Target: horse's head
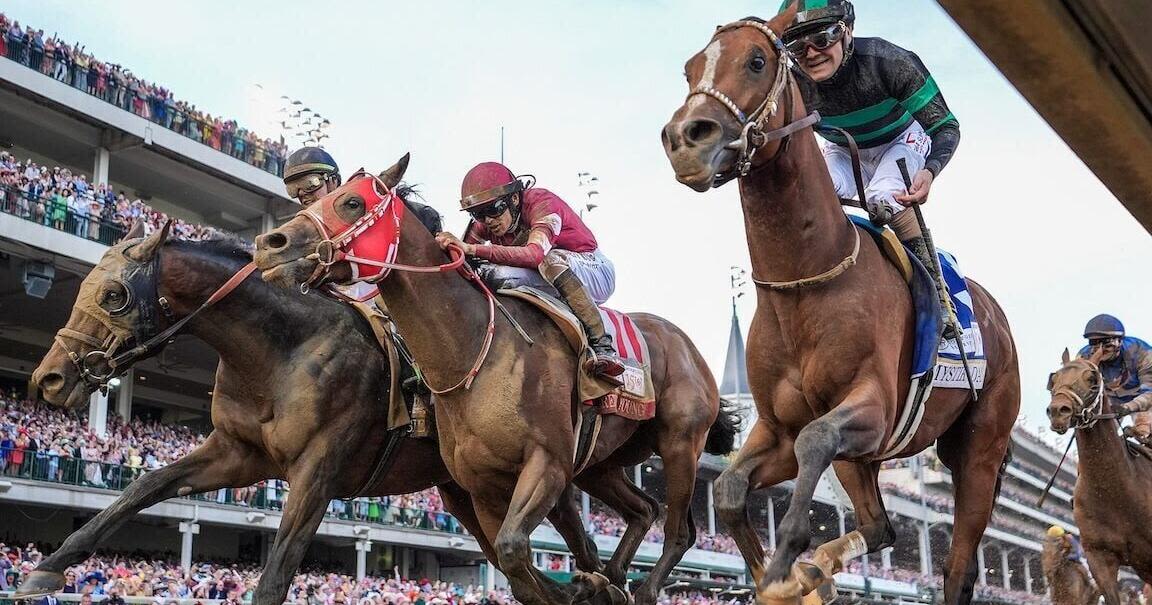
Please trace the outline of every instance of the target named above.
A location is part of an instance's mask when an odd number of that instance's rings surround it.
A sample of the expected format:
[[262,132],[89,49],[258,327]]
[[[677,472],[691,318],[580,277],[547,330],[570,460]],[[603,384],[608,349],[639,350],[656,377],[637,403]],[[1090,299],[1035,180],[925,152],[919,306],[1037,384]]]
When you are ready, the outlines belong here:
[[127,369],[113,366],[110,362],[127,345],[141,342],[159,332],[160,310],[158,287],[160,251],[168,236],[170,223],[146,238],[130,237],[143,232],[140,224],[129,233],[129,239],[109,249],[98,264],[82,282],[68,322],[56,335],[55,341],[33,374],[33,380],[39,387],[45,399],[52,404],[75,408],[86,404],[90,394]]
[[767,22],[750,18],[719,27],[707,46],[686,62],[685,72],[690,92],[685,102],[675,113],[662,132],[662,143],[679,182],[701,192],[726,181],[733,175],[743,175],[759,161],[775,156],[784,137],[771,138],[792,119],[792,98],[791,59],[779,37],[796,15],[795,2],[788,10]]
[[288,288],[300,285],[313,287],[326,283],[346,284],[357,281],[375,283],[388,274],[388,270],[365,260],[391,263],[398,249],[400,222],[406,205],[395,192],[406,170],[410,158],[407,154],[378,177],[362,171],[355,174],[343,185],[312,203],[285,224],[256,238],[256,251],[254,259],[268,283]]
[[1102,413],[1105,396],[1103,378],[1099,368],[1099,351],[1095,352],[1088,358],[1072,358],[1066,348],[1062,357],[1062,367],[1050,375],[1047,387],[1052,396],[1047,410],[1052,430],[1060,434],[1066,433],[1069,429],[1092,423],[1097,416]]

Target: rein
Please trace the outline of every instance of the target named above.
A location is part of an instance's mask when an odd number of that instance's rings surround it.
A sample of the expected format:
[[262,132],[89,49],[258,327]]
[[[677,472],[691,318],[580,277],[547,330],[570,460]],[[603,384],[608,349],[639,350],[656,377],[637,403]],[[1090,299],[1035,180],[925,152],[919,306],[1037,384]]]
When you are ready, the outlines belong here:
[[[65,327],[56,332],[55,340],[67,353],[80,375],[82,381],[93,390],[99,389],[106,393],[109,380],[124,374],[128,367],[167,343],[190,321],[202,312],[230,294],[257,269],[255,262],[250,262],[236,272],[194,311],[143,342],[120,354],[115,354],[125,341],[111,332],[102,342],[90,335]],[[81,357],[67,345],[67,339],[75,340],[97,348]],[[170,311],[168,301],[163,297],[156,296],[157,305],[168,315]],[[110,368],[103,375],[92,370],[92,366],[103,361]],[[158,267],[159,251],[153,261]],[[141,300],[139,305],[143,306],[145,302]]]
[[[348,180],[350,184],[358,176],[374,179],[384,189],[377,192],[381,199],[376,205],[335,235],[318,210],[319,202],[308,206],[296,214],[309,219],[323,239],[316,244],[315,251],[304,258],[318,262],[312,275],[299,287],[302,293],[324,285],[333,265],[342,261],[376,267],[384,270],[370,278],[357,278],[367,283],[376,284],[389,275],[392,270],[415,273],[445,273],[454,271],[477,286],[487,299],[489,316],[482,345],[470,370],[455,384],[446,388],[433,388],[415,360],[410,360],[417,374],[433,394],[445,394],[461,388],[469,389],[487,357],[493,343],[497,301],[494,294],[465,262],[464,249],[454,244],[448,248],[449,262],[431,266],[421,266],[362,258],[346,251],[353,241],[379,220],[398,198],[394,190],[388,187],[375,175],[360,171]],[[376,290],[362,300],[349,297],[334,288],[327,288],[328,293],[345,300],[364,302],[377,296]],[[400,231],[398,225],[389,250],[394,258],[400,242]]]
[[781,106],[780,99],[786,90],[788,97],[783,105],[789,110],[793,109],[791,71],[795,66],[791,56],[784,47],[780,38],[766,24],[751,20],[735,21],[718,29],[713,37],[727,31],[747,27],[753,28],[764,34],[769,41],[777,59],[776,77],[771,88],[759,106],[748,115],[743,112],[730,96],[711,86],[699,85],[689,94],[686,100],[696,95],[706,95],[720,102],[736,119],[742,127],[740,137],[725,147],[738,152],[738,158],[733,168],[715,178],[711,187],[716,188],[738,177],[745,177],[750,173],[754,154],[769,142],[783,140],[776,156],[784,149],[791,135],[820,122],[819,113],[814,111],[801,119],[772,130],[765,130]]

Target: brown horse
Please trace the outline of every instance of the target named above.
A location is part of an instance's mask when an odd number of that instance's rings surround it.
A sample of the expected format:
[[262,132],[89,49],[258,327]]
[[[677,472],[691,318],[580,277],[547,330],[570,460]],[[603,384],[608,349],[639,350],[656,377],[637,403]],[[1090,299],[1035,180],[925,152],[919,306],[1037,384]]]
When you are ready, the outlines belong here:
[[[716,385],[702,357],[685,334],[666,320],[647,314],[632,315],[649,344],[657,402],[655,419],[642,423],[606,415],[590,461],[578,476],[572,460],[576,438],[573,426],[577,358],[555,323],[526,303],[513,299],[504,302],[534,341],[531,345],[506,321],[497,321],[487,296],[456,273],[395,271],[379,284],[380,293],[430,386],[444,388],[435,405],[441,451],[452,477],[471,494],[485,535],[494,541],[499,562],[518,599],[526,603],[568,603],[572,598],[532,567],[529,536],[571,481],[621,514],[629,525],[605,572],[614,584],[622,584],[629,564],[659,510],[656,502],[628,480],[622,467],[640,463],[654,452],[664,460],[667,483],[666,539],[660,559],[635,594],[636,603],[653,603],[669,572],[693,544],[695,531],[689,508],[695,485],[697,461],[702,451],[721,453],[731,449],[735,427],[730,414],[720,409]],[[329,236],[303,215],[258,238],[256,259],[267,280],[289,287],[312,281],[320,267],[313,252]],[[425,267],[442,266],[447,258],[431,235],[405,212],[399,227],[397,263]],[[371,204],[353,190],[353,181],[313,205],[325,216],[349,225],[362,218]],[[400,181],[409,160],[407,156],[384,173],[383,184],[390,190]],[[348,261],[340,260],[330,267],[326,278],[344,282],[352,278]],[[461,378],[475,375],[467,388]]]
[[1074,516],[1083,538],[1083,547],[1093,577],[1108,605],[1118,605],[1120,601],[1118,574],[1120,565],[1131,566],[1145,582],[1152,582],[1152,461],[1129,449],[1119,431],[1119,422],[1110,411],[1109,400],[1096,357],[1072,359],[1065,349],[1061,368],[1050,377],[1048,386],[1053,398],[1047,410],[1052,430],[1061,434],[1074,429],[1079,459],[1073,506]]
[[[700,192],[738,178],[752,267],[757,285],[757,309],[750,327],[747,351],[749,381],[760,415],[745,444],[715,485],[717,509],[731,530],[757,582],[761,598],[792,601],[842,565],[842,560],[891,545],[895,536],[876,483],[882,450],[893,435],[909,390],[914,319],[909,287],[874,242],[845,218],[811,127],[817,117],[807,112],[778,36],[795,16],[794,8],[769,22],[751,18],[719,28],[705,49],[688,60],[684,71],[692,92],[662,131],[663,146],[680,182]],[[945,603],[969,603],[977,571],[975,553],[993,509],[1019,403],[1017,355],[1004,313],[982,286],[968,281],[988,357],[986,380],[977,405],[964,389],[936,389],[926,403],[923,420],[910,442],[890,457],[911,456],[937,441],[940,458],[953,472],[956,509],[952,546],[945,569]],[[810,542],[808,510],[819,476],[833,463],[856,508],[860,529],[816,550],[818,570],[791,567]],[[768,563],[746,511],[747,493],[796,477],[791,504],[781,523],[776,556]]]
[[[359,495],[379,496],[408,493],[439,485],[446,506],[476,537],[487,555],[493,551],[480,532],[467,494],[452,482],[434,441],[399,437],[387,467],[378,467],[387,442],[388,359],[376,344],[373,332],[361,315],[349,307],[323,297],[291,295],[254,278],[243,281],[233,292],[186,323],[186,330],[212,346],[221,355],[211,407],[214,429],[204,443],[175,463],[140,477],[110,506],[79,529],[20,586],[19,597],[52,593],[64,587],[64,569],[85,559],[135,513],[165,499],[230,487],[244,487],[269,478],[287,479],[293,489],[253,600],[258,605],[279,605],[331,499]],[[202,242],[166,241],[167,227],[144,240],[131,240],[111,248],[83,282],[68,324],[33,375],[49,403],[75,408],[85,405],[98,380],[86,379],[68,353],[87,360],[102,357],[96,352],[114,334],[134,343],[154,335],[159,326],[144,327],[161,316],[159,296],[169,304],[172,322],[187,316],[250,260],[250,252],[237,240]],[[600,562],[591,555],[575,505],[558,508],[551,520],[578,555],[580,570],[598,571]],[[312,330],[309,321],[324,321],[325,330]],[[87,367],[103,374],[100,362]]]
[[1096,589],[1083,565],[1069,558],[1071,546],[1063,537],[1047,537],[1044,542],[1041,557],[1042,568],[1050,593],[1053,605],[1092,605],[1099,601],[1100,592]]

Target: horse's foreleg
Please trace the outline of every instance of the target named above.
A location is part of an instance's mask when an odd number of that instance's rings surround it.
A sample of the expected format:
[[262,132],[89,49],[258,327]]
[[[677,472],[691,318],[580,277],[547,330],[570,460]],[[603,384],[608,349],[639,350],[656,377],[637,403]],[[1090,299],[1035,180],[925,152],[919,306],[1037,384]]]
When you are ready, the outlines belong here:
[[804,583],[792,576],[792,565],[811,542],[809,511],[820,476],[837,456],[852,458],[866,455],[880,448],[884,430],[876,420],[877,415],[875,406],[864,403],[861,397],[843,403],[809,424],[798,435],[794,447],[798,466],[796,482],[789,508],[782,521],[778,535],[778,549],[757,585],[758,595],[762,600],[792,602],[804,592]]
[[[555,504],[568,482],[563,470],[568,462],[557,458],[543,447],[538,447],[528,457],[521,471],[494,542],[500,567],[508,579],[517,600],[526,605],[547,604],[568,604],[572,599],[557,583],[538,573],[533,567],[530,534],[542,521]],[[486,504],[481,498],[476,501],[478,513],[493,515],[498,503]]]
[[42,561],[38,567],[18,589],[17,596],[23,598],[58,592],[64,587],[64,569],[86,559],[110,536],[132,516],[153,504],[172,498],[224,488],[246,486],[272,475],[272,470],[260,454],[218,432],[213,432],[204,443],[173,464],[145,473],[131,484],[113,504],[99,513],[77,531],[70,535],[56,552]]
[[286,503],[280,525],[257,587],[252,598],[252,605],[281,605],[284,601],[290,584],[335,492],[332,482],[339,477],[339,468],[321,470],[322,464],[318,462],[294,469],[289,479],[292,488]]
[[866,464],[845,461],[832,463],[837,475],[852,501],[857,523],[857,529],[818,547],[814,559],[828,577],[842,570],[846,560],[868,553],[874,553],[895,543],[896,534],[883,504],[878,482],[879,463]]
[[568,485],[552,510],[548,513],[547,517],[568,546],[573,555],[576,569],[586,573],[603,573],[604,565],[599,556],[598,549],[593,539],[587,532],[584,526],[581,512],[575,501],[575,492],[572,485]]
[[748,567],[755,583],[764,575],[765,554],[760,537],[752,525],[747,512],[747,497],[750,492],[775,485],[796,476],[797,464],[792,441],[777,433],[764,422],[757,422],[732,462],[721,474],[714,483],[715,508],[722,522],[735,541]]
[[695,491],[697,463],[700,454],[703,450],[703,432],[696,443],[682,437],[678,439],[669,430],[660,436],[661,457],[664,462],[664,472],[666,483],[666,518],[664,524],[665,537],[661,555],[648,576],[634,593],[635,605],[650,605],[656,603],[658,596],[674,566],[679,563],[684,555],[695,544],[696,530],[691,515],[691,502]]
[[453,481],[437,486],[444,508],[459,521],[475,539],[486,558],[498,568],[496,552],[491,542],[485,535],[482,527],[476,514],[471,495],[458,484]]
[[1118,575],[1120,564],[1119,558],[1113,552],[1094,549],[1085,549],[1085,555],[1088,561],[1088,565],[1097,587],[1102,594],[1107,605],[1120,605]]
[[625,587],[627,569],[651,526],[657,518],[659,509],[658,503],[630,481],[621,467],[599,465],[584,471],[576,480],[576,484],[620,515],[627,525],[626,529],[605,569],[605,574],[614,586]]

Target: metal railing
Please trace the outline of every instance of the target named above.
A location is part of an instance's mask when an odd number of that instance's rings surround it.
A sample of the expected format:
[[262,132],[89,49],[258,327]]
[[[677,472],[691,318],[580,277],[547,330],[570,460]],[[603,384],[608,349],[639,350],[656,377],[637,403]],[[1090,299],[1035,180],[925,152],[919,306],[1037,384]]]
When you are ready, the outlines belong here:
[[[221,152],[277,176],[282,175],[285,157],[264,144],[263,139],[251,140],[234,132],[214,131],[214,123],[208,123],[154,95],[140,82],[126,76],[116,77],[115,73],[91,71],[87,63],[81,64],[71,60],[61,61],[25,41],[17,44],[8,43],[5,58],[36,71],[108,103]],[[107,68],[114,64],[102,63]]]
[[[10,215],[109,246],[119,242],[126,234],[126,228],[103,217],[98,218],[86,213],[80,213],[68,208],[65,201],[58,199],[53,199],[46,195],[29,196],[15,187],[0,185],[0,212]],[[86,198],[84,204],[91,203]],[[102,204],[105,209],[110,207]]]
[[[0,447],[0,479],[22,479],[63,485],[122,491],[150,470],[144,467],[86,460],[67,455]],[[386,526],[425,530],[456,534],[466,534],[465,530],[453,516],[447,512],[397,507],[383,498],[372,497],[349,500],[333,500],[325,513],[331,518]],[[275,480],[244,488],[229,488],[188,496],[184,499],[230,506],[251,510],[282,511],[290,495],[290,490],[286,482]]]

